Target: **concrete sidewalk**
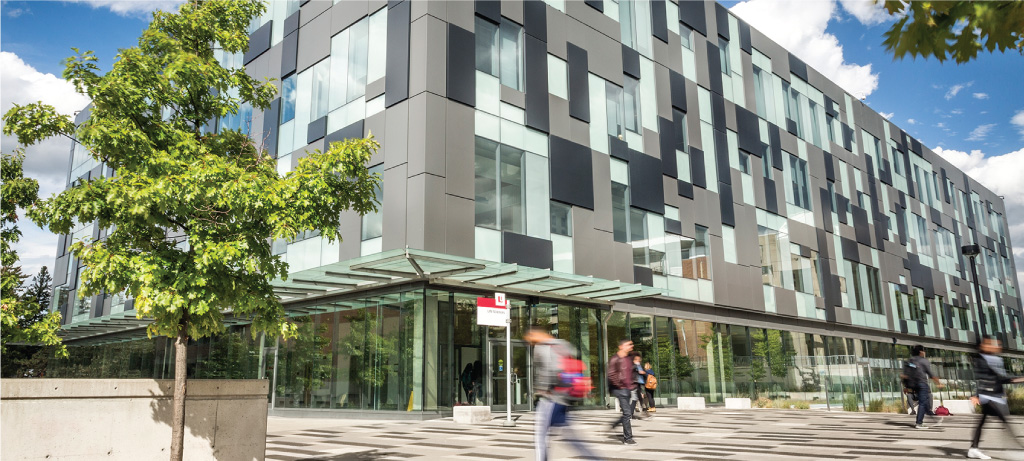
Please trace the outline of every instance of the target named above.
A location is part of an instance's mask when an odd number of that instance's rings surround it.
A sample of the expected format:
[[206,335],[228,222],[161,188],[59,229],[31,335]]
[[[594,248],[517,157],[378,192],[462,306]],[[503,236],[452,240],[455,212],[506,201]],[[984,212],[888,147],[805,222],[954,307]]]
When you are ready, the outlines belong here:
[[[621,432],[610,432],[609,425],[617,414],[609,410],[572,412],[578,430],[593,449],[610,459],[757,459],[964,459],[977,416],[951,416],[939,427],[927,430],[914,430],[912,415],[831,412],[820,410],[771,410],[759,409],[736,411],[713,409],[700,412],[660,409],[652,420],[634,422],[634,434],[639,445],[628,447],[621,444]],[[457,425],[450,418],[430,421],[381,421],[289,418],[271,417],[268,424],[267,460],[300,460],[441,459],[450,460],[487,459],[508,460],[533,459],[533,413],[522,416],[515,428],[503,428],[501,418],[480,426]],[[1002,429],[1001,423],[987,423],[981,445],[982,451],[998,459],[1024,459],[1024,453]],[[577,456],[567,444],[559,441],[556,435],[552,444],[551,459],[564,459]],[[1014,419],[1015,430],[1024,435],[1023,419]]]

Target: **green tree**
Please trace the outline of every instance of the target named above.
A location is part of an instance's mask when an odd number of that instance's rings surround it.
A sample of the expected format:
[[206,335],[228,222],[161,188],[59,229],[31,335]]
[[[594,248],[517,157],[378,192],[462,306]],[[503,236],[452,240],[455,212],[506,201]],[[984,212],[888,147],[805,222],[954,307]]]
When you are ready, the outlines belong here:
[[[38,199],[38,182],[34,179],[25,177],[23,169],[24,151],[20,148],[13,154],[3,154],[0,175],[2,182],[0,186],[0,257],[2,264],[0,271],[0,340],[0,354],[7,360],[8,343],[23,343],[56,346],[55,353],[66,358],[67,352],[57,333],[60,328],[61,318],[59,313],[46,313],[46,307],[40,306],[37,299],[19,295],[18,290],[26,277],[18,264],[19,258],[12,245],[20,240],[22,233],[17,225],[19,211],[32,206]],[[5,134],[12,125],[8,124],[4,128]]]
[[223,332],[225,311],[250,320],[254,332],[291,336],[296,327],[288,321],[270,282],[288,276],[287,264],[270,250],[272,239],[292,239],[302,231],[317,230],[330,241],[338,239],[341,212],[352,209],[361,215],[378,209],[374,192],[380,177],[367,171],[366,163],[379,146],[373,139],[340,141],[301,159],[294,171],[279,176],[275,161],[245,134],[236,130],[207,131],[208,122],[238,111],[243,103],[264,111],[278,92],[272,82],[253,79],[241,68],[223,68],[213,54],[215,44],[227,53],[240,53],[248,49],[248,25],[267,8],[259,1],[210,0],[185,2],[176,13],[156,12],[134,48],[121,49],[111,70],[101,75],[93,52],[79,52],[65,62],[64,78],[93,100],[89,118],[79,126],[45,105],[15,106],[4,115],[6,134],[14,134],[24,146],[58,134],[78,141],[94,159],[115,170],[117,176],[77,180],[65,191],[30,208],[28,217],[55,233],[68,233],[76,222],[95,222],[109,232],[104,240],[73,242],[70,252],[85,264],[78,296],[124,292],[133,299],[138,317],[152,319],[147,332],[175,338],[175,384],[170,459],[182,460],[186,385],[186,347],[188,340]]
[[332,369],[330,355],[325,351],[330,343],[327,323],[314,324],[310,317],[302,317],[295,320],[297,326],[294,337],[289,339],[288,358],[288,372],[290,376],[284,377],[284,381],[291,384],[292,392],[301,391],[304,406],[308,407],[312,398],[312,391],[318,389],[330,376]]
[[956,63],[964,63],[976,58],[979,51],[983,50],[988,52],[1014,50],[1024,54],[1024,1],[919,1],[885,0],[884,5],[889,14],[900,17],[884,35],[883,45],[899,59],[909,56],[935,57],[941,62],[951,57]]
[[52,288],[52,278],[49,273],[47,266],[42,266],[39,273],[32,278],[27,286],[23,287],[19,297],[24,301],[35,303],[39,310],[33,315],[22,319],[22,327],[42,321],[48,314]]

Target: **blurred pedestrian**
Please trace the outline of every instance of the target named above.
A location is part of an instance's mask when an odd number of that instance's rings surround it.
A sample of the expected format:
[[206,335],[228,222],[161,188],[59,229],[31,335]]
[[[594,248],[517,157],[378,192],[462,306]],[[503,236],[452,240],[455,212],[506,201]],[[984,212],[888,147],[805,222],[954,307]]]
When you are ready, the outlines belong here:
[[983,427],[988,416],[992,416],[1001,420],[1004,426],[1011,434],[1016,442],[1020,444],[1007,418],[1009,411],[1007,399],[1004,388],[1005,384],[1024,382],[1024,377],[1011,377],[1007,375],[1002,358],[998,356],[1002,351],[1000,340],[987,336],[979,343],[979,353],[973,357],[976,386],[976,394],[970,398],[973,404],[981,406],[981,416],[975,429],[970,448],[967,454],[967,458],[978,459],[992,459],[978,449]]
[[931,391],[928,381],[930,379],[935,382],[937,388],[941,390],[944,386],[932,371],[930,364],[926,357],[925,348],[921,345],[915,345],[911,351],[911,356],[906,363],[901,378],[907,379],[912,389],[916,389],[918,404],[915,429],[927,429],[923,422],[925,415],[929,415],[937,426],[943,421],[936,416],[932,409],[932,402]]
[[564,340],[556,339],[544,329],[533,327],[528,330],[524,336],[525,341],[533,346],[533,360],[534,376],[533,385],[534,395],[539,398],[535,412],[536,417],[535,428],[535,448],[537,461],[547,461],[548,436],[551,427],[561,427],[562,436],[575,448],[584,459],[601,459],[586,446],[570,423],[568,416],[568,407],[572,398],[560,387],[561,381],[560,375],[565,372],[563,365],[566,358],[576,358],[575,349]]
[[650,363],[646,362],[644,365],[644,369],[647,375],[644,390],[647,398],[648,412],[652,413],[656,412],[654,400],[654,392],[658,384],[658,380],[654,371]]
[[609,385],[613,395],[617,399],[621,412],[621,417],[611,425],[613,429],[622,424],[623,436],[623,444],[628,445],[634,445],[638,444],[633,438],[631,423],[633,408],[631,400],[631,394],[636,388],[636,383],[632,378],[634,367],[629,355],[635,345],[628,339],[619,339],[617,353],[610,358],[608,365],[608,377]]

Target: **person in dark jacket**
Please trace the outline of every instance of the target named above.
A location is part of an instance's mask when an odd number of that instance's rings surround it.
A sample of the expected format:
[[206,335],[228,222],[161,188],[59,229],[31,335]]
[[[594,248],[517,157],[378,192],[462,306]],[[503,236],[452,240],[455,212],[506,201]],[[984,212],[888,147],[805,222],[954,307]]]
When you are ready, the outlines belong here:
[[[647,419],[651,417],[648,410],[648,406],[645,389],[647,375],[645,370],[642,365],[642,358],[641,354],[637,352],[631,353],[633,365],[633,379],[636,383],[636,389],[631,395],[631,404],[634,405],[634,419]],[[636,404],[639,404],[640,409],[642,416],[636,416]]]
[[923,421],[926,415],[932,417],[936,425],[941,424],[942,420],[935,415],[932,409],[931,389],[928,382],[929,379],[933,381],[939,389],[944,387],[939,378],[934,375],[929,362],[926,357],[925,347],[921,345],[915,345],[911,351],[911,356],[906,363],[901,378],[907,379],[908,383],[916,390],[918,405],[915,428],[920,429],[927,429]]
[[634,368],[630,355],[634,345],[630,339],[620,339],[617,353],[610,358],[608,365],[608,379],[612,394],[617,398],[622,414],[612,425],[612,430],[621,424],[623,428],[623,444],[628,445],[634,445],[638,444],[633,438],[631,423],[633,408],[631,401],[631,395],[636,389],[636,383],[632,378]]
[[970,449],[966,457],[974,459],[992,459],[983,453],[978,448],[984,424],[988,416],[996,417],[1002,421],[1006,429],[1010,431],[1016,442],[1016,435],[1008,421],[1009,409],[1004,388],[1005,384],[1024,382],[1024,377],[1011,377],[1007,375],[1003,363],[1003,359],[997,355],[1002,351],[1000,340],[987,336],[979,343],[979,353],[973,357],[976,386],[976,394],[970,398],[974,404],[981,406],[982,415],[974,432]]

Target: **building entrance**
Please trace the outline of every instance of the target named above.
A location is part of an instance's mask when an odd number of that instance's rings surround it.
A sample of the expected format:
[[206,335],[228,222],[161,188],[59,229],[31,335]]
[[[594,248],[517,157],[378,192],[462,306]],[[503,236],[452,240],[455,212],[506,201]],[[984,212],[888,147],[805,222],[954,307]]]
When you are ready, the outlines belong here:
[[512,341],[511,364],[506,363],[506,345],[504,340],[490,340],[488,350],[487,382],[489,387],[487,394],[489,396],[488,403],[495,412],[506,410],[507,398],[506,388],[509,384],[506,373],[506,367],[511,367],[512,405],[512,411],[532,411],[531,358],[530,349],[524,341]]

